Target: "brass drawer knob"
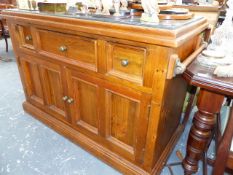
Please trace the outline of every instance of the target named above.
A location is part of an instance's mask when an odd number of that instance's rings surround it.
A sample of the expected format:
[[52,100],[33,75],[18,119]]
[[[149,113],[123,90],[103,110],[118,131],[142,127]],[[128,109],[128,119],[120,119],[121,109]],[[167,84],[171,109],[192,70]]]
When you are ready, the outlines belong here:
[[67,101],[69,97],[68,96],[64,96],[62,99],[63,101]]
[[59,49],[59,51],[63,52],[67,51],[67,47],[65,46],[60,46]]
[[28,41],[32,41],[32,36],[30,35],[28,35],[24,38]]
[[72,104],[74,101],[74,99],[72,98],[70,98],[66,101],[70,104]]
[[129,62],[127,59],[123,59],[122,61],[121,59],[121,65],[124,67],[128,66]]

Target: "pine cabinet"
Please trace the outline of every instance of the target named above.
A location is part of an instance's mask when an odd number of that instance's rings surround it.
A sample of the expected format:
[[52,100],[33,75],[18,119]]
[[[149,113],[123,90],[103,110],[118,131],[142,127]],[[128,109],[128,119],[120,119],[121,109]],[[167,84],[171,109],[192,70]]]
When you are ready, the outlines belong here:
[[95,20],[84,17],[80,18],[41,14],[16,10],[2,12],[8,24],[22,82],[25,91],[26,101],[22,104],[26,111],[52,128],[125,174],[158,174],[183,128],[180,123],[183,102],[186,92],[186,84],[180,75],[168,80],[167,76],[172,54],[177,54],[183,62],[200,44],[204,32],[208,25],[204,18],[195,18],[188,20],[162,22],[158,25],[146,25],[132,19],[129,23],[119,21],[112,22],[99,18]]

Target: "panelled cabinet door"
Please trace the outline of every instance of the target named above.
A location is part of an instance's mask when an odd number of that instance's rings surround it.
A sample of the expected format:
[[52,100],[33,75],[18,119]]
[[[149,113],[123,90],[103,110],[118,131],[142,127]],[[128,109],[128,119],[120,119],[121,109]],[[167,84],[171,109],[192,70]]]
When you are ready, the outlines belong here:
[[139,164],[143,163],[144,150],[145,146],[146,138],[148,123],[148,119],[150,111],[150,106],[151,96],[149,95],[142,94],[127,90],[122,90],[124,91],[119,92],[117,87],[113,88],[108,88],[104,91],[106,92],[105,99],[105,104],[106,102],[105,109],[106,113],[105,117],[106,123],[106,130],[105,137],[112,150],[122,155],[126,158],[130,160]]
[[99,113],[100,106],[99,105],[99,100],[103,97],[100,97],[99,92],[100,88],[98,85],[98,80],[90,78],[87,74],[84,74],[74,70],[67,68],[66,69],[66,76],[68,88],[68,94],[70,101],[68,102],[69,104],[73,127],[80,131],[82,133],[92,138],[93,139],[97,139],[99,134],[99,126],[100,122]]
[[26,96],[28,101],[37,106],[40,107],[44,106],[45,103],[43,94],[41,81],[40,77],[39,66],[36,59],[34,58],[29,58],[25,56],[19,58],[19,64],[20,66],[25,89]]
[[57,118],[61,120],[69,122],[70,121],[67,113],[66,104],[66,97],[64,84],[62,76],[62,69],[60,65],[47,62],[44,61],[40,63],[40,68],[41,78],[43,82],[43,90],[46,98],[45,99],[45,103],[47,111]]
[[72,99],[72,103],[70,105],[70,114],[71,112],[73,126],[82,133],[99,142],[107,148],[133,162],[137,162],[138,164],[142,164],[143,160],[149,114],[150,110],[151,94],[143,94],[126,88],[124,89],[106,82],[101,79],[95,78],[87,74],[83,73],[67,68],[65,69],[68,88],[68,96]]

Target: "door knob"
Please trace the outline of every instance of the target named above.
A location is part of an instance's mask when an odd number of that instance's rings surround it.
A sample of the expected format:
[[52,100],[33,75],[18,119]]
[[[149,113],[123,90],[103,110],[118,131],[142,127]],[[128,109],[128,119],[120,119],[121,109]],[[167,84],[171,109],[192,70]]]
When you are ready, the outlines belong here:
[[72,104],[74,101],[74,99],[72,98],[70,98],[66,101],[70,104]]
[[32,41],[32,36],[30,35],[28,35],[24,38],[28,41]]
[[63,101],[67,101],[69,97],[68,96],[64,96],[62,99]]
[[129,62],[127,59],[123,59],[122,61],[121,59],[121,65],[124,67],[128,66]]
[[67,47],[63,45],[64,46],[60,46],[59,49],[59,51],[63,52],[67,51]]

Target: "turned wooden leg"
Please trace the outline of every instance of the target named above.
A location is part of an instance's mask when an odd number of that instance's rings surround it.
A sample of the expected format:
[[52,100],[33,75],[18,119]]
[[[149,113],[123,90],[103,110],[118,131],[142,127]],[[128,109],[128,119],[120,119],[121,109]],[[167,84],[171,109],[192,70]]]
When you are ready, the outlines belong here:
[[198,168],[198,161],[202,158],[204,151],[205,151],[211,137],[216,121],[216,114],[220,112],[221,108],[224,98],[224,96],[217,94],[211,92],[203,89],[201,89],[198,97],[197,108],[198,106],[198,111],[195,115],[193,120],[193,124],[190,131],[187,144],[186,151],[186,156],[183,162],[184,171],[186,175],[192,174],[197,172]]

